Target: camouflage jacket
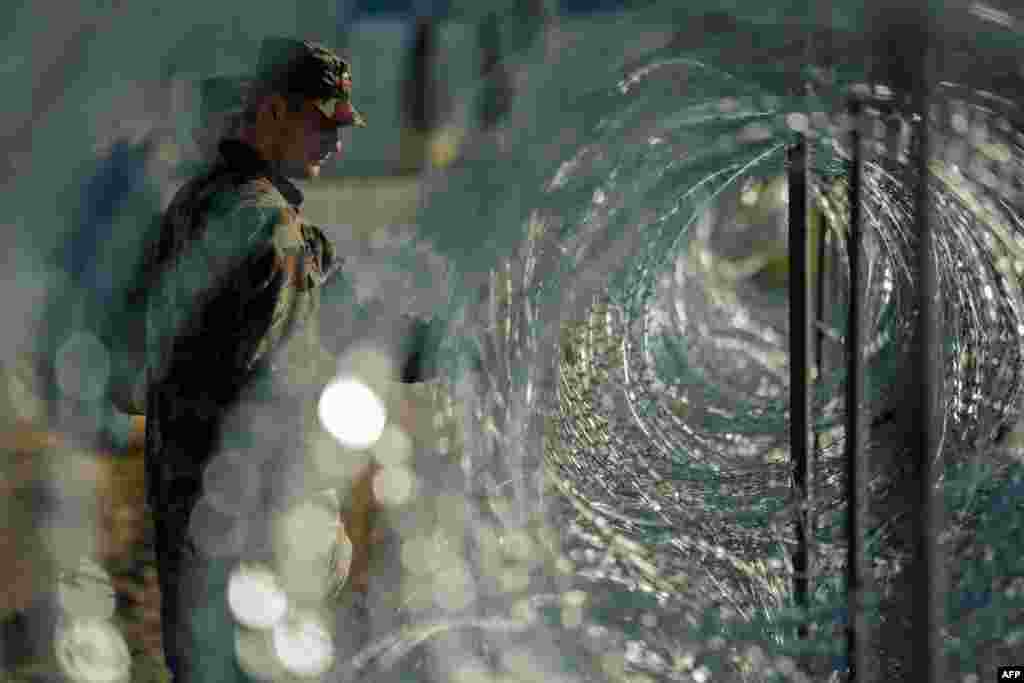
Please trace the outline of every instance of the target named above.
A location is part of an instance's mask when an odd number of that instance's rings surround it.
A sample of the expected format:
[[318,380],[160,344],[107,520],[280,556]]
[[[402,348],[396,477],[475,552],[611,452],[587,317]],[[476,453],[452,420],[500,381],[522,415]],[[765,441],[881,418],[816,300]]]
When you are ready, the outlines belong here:
[[310,426],[315,394],[330,377],[334,360],[320,345],[318,331],[320,287],[335,258],[335,249],[321,230],[305,222],[300,214],[301,191],[263,162],[254,150],[239,141],[224,141],[220,148],[221,158],[210,170],[183,186],[165,213],[158,238],[149,248],[146,267],[150,276],[145,333],[146,381],[145,391],[147,484],[148,501],[172,527],[157,532],[173,545],[184,541],[189,514],[199,498],[204,467],[217,451],[233,451],[248,470],[274,461],[277,454],[294,452]]

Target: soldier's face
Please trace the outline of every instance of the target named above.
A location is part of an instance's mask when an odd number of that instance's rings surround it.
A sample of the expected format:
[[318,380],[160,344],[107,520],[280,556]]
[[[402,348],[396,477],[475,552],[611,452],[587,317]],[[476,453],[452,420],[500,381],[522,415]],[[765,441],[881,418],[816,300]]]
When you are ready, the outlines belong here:
[[301,178],[314,178],[319,176],[322,167],[331,157],[342,154],[342,127],[323,115],[312,101],[307,101],[298,112],[290,112],[289,120],[283,131],[280,159],[282,170],[288,175]]

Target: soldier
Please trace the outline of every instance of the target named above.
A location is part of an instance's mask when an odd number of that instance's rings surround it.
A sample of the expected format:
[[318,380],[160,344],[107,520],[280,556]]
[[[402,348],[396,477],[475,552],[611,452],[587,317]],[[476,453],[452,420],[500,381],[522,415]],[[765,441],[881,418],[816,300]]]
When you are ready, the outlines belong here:
[[[126,307],[119,323],[105,341],[112,355],[113,365],[108,390],[110,400],[120,412],[130,415],[144,415],[146,394],[145,351],[145,319],[146,299],[153,284],[148,263],[143,263],[125,289]],[[217,76],[204,79],[195,84],[200,96],[199,124],[192,133],[199,157],[181,163],[175,171],[175,177],[180,182],[207,171],[218,158],[218,145],[222,140],[236,138],[242,122],[249,79],[242,77]],[[148,238],[153,239],[157,236],[151,234]],[[159,233],[159,225],[153,232]]]
[[[178,682],[247,680],[235,657],[234,626],[226,598],[228,578],[243,558],[274,562],[269,533],[270,518],[290,500],[294,460],[309,426],[309,405],[334,370],[333,359],[323,351],[317,333],[321,284],[336,258],[334,247],[321,230],[302,220],[302,193],[287,177],[316,178],[324,161],[341,152],[341,132],[348,126],[365,126],[365,120],[351,105],[352,76],[348,64],[327,48],[308,42],[274,37],[264,41],[237,138],[220,141],[216,163],[179,190],[164,216],[159,235],[147,258],[150,285],[147,295],[146,366],[146,495],[153,512],[162,599],[163,642],[168,666]],[[214,494],[207,469],[215,460],[220,474],[215,480],[236,486],[235,495]]]

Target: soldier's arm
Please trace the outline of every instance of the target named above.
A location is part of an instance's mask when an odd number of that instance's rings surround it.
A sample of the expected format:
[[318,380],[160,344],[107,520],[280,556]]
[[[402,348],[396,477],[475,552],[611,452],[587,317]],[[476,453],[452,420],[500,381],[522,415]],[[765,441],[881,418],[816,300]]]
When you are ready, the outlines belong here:
[[241,207],[233,213],[231,229],[247,234],[246,256],[233,286],[240,287],[239,297],[243,310],[244,329],[240,330],[242,348],[239,355],[248,360],[251,369],[267,361],[287,344],[293,334],[315,332],[315,321],[311,320],[317,312],[302,295],[312,284],[307,277],[308,264],[306,259],[300,219],[295,211],[284,207],[251,205]]
[[370,577],[369,572],[372,548],[374,544],[374,534],[379,507],[373,491],[373,480],[381,466],[372,459],[358,471],[348,488],[341,513],[340,520],[352,546],[352,554],[347,583],[352,590],[364,592],[368,589]]
[[[317,371],[304,349],[307,336],[316,334],[314,297],[307,296],[312,280],[307,277],[310,266],[297,211],[268,199],[258,188],[213,197],[206,227],[198,238],[188,241],[155,281],[149,299],[147,352],[148,374],[159,378],[166,372],[173,344],[200,344],[193,328],[195,315],[203,315],[204,334],[217,336],[212,342],[224,345],[224,377],[259,390],[291,395],[294,389],[307,390],[294,382],[308,381]],[[292,342],[300,353],[290,353]]]
[[162,225],[162,215],[156,215],[150,220],[142,243],[143,256],[128,286],[125,298],[125,305],[120,324],[113,329],[114,338],[104,340],[112,352],[112,370],[108,387],[109,398],[117,409],[129,415],[144,415],[146,396],[146,329],[147,301],[156,281],[154,257],[156,244]]
[[145,320],[145,309],[143,303],[139,309],[141,311],[123,332],[120,347],[114,349],[110,379],[108,390],[110,400],[120,412],[131,415],[146,415],[146,394],[147,384],[146,377]]
[[[295,311],[296,293],[308,285],[302,265],[302,241],[297,218],[285,212],[273,220],[273,227],[263,226],[264,244],[256,249],[252,258],[253,301],[263,303],[252,307],[254,311],[265,311],[269,313],[263,335],[256,343],[254,359],[257,363],[278,348],[284,340],[296,318],[304,313],[330,317],[332,309],[337,315],[337,296],[325,295],[323,290],[320,310],[312,311]],[[373,493],[373,478],[381,467],[369,458],[339,485],[346,490],[340,517],[344,533],[353,547],[347,582],[349,589],[364,592],[368,589],[373,530],[379,507]],[[328,350],[327,355],[340,350],[330,337],[337,336],[341,328],[337,321],[321,320],[318,327],[321,333],[326,326],[329,338],[322,339]],[[328,258],[333,259],[333,249],[327,249]],[[333,294],[345,294],[336,287]],[[335,282],[345,288],[342,280]]]

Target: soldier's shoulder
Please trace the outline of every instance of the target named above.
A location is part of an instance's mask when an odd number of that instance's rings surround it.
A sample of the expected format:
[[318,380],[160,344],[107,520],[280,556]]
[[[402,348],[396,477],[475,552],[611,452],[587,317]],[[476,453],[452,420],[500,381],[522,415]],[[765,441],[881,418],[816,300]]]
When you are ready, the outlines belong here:
[[225,209],[238,221],[246,225],[245,233],[250,242],[272,243],[276,248],[286,251],[301,248],[303,243],[302,220],[299,210],[291,204],[286,199],[270,180],[262,178],[248,180],[233,187],[223,199]]
[[231,186],[231,191],[241,205],[266,208],[292,209],[291,205],[282,194],[268,178],[262,177],[245,179]]
[[262,229],[261,234],[277,231],[297,232],[300,220],[298,211],[289,203],[272,182],[264,178],[252,178],[225,184],[211,197],[210,208],[212,214],[221,214]]
[[213,179],[199,194],[205,194],[208,210],[214,213],[224,213],[255,209],[286,215],[285,210],[291,208],[286,200],[270,181],[262,178],[236,178],[229,176]]
[[186,181],[179,189],[169,207],[175,208],[202,207],[206,210],[215,213],[250,207],[265,208],[286,208],[291,206],[268,178],[252,178],[229,172],[214,166]]
[[201,197],[207,194],[212,188],[208,173],[204,173],[192,177],[183,182],[174,194],[166,209],[166,213],[173,214],[186,210],[200,201]]
[[[182,187],[167,212],[173,216],[178,213],[184,218],[191,216],[193,221],[200,216],[209,227],[220,225],[230,234],[243,237],[249,243],[270,243],[281,249],[301,247],[303,241],[301,217],[298,210],[290,204],[269,179],[240,177],[229,174],[212,174],[194,179]],[[223,230],[213,230],[219,234]]]

